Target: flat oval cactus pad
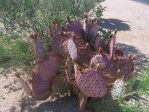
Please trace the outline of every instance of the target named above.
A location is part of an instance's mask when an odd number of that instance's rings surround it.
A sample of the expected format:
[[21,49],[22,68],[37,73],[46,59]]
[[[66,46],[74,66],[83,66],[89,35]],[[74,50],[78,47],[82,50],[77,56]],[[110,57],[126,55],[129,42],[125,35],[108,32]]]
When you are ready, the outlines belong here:
[[96,71],[87,71],[85,72],[84,72],[81,74],[77,76],[76,81],[79,88],[82,92],[82,93],[88,97],[94,97],[98,98],[102,97],[106,95],[108,91],[107,84],[106,80]]
[[48,98],[51,93],[50,89],[51,81],[46,81],[42,80],[42,79],[39,74],[34,74],[32,78],[32,87],[34,95],[36,98],[36,99],[40,100],[44,100],[44,99]]
[[73,40],[74,39],[69,39],[67,43],[67,46],[69,54],[72,60],[76,60],[77,58],[77,48]]
[[83,38],[84,34],[84,32],[82,24],[77,21],[69,21],[69,22],[66,27],[66,31],[70,32],[74,32],[76,35]]
[[55,55],[49,57],[49,59],[45,60],[43,61],[45,62],[40,63],[37,67],[37,71],[39,75],[40,73],[41,78],[44,80],[50,80],[55,76],[56,76],[57,73],[59,69],[61,63],[60,56],[59,56],[55,54]]
[[95,65],[100,64],[101,67],[104,68],[105,68],[107,63],[108,63],[109,59],[108,58],[104,53],[103,55],[101,54],[97,55],[95,55],[91,60],[90,65],[93,66],[97,66]]

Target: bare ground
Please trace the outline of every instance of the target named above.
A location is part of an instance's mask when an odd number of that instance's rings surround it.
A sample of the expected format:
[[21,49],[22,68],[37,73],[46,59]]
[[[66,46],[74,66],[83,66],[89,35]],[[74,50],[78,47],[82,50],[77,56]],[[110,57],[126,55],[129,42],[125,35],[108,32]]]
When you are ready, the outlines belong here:
[[[117,46],[118,46],[124,50],[126,54],[128,53],[137,55],[138,57],[137,62],[139,62],[135,64],[137,64],[139,68],[146,66],[147,62],[147,58],[149,55],[149,5],[149,1],[147,0],[106,0],[102,5],[107,7],[105,13],[104,11],[103,21],[101,25],[106,28],[114,29],[118,29],[118,33]],[[11,70],[0,69],[0,112],[78,112],[78,103],[76,98],[72,97],[63,97],[51,99],[49,99],[45,101],[36,101],[26,95],[18,82],[14,76],[14,70],[9,69]]]
[[118,29],[117,40],[117,46],[118,46],[124,50],[127,55],[127,53],[138,56],[137,57],[137,65],[139,65],[139,68],[142,67],[146,66],[147,62],[147,58],[149,55],[149,24],[148,26],[149,22],[149,1],[147,0],[107,0],[101,4],[106,7],[106,11],[104,12],[102,25],[103,27],[111,29],[111,30]]

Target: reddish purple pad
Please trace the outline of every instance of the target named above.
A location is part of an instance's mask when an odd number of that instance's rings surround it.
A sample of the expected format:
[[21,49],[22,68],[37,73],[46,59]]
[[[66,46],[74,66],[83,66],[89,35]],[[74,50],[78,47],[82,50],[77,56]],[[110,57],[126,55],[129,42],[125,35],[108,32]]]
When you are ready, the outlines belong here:
[[84,94],[85,95],[89,97],[94,97],[98,98],[102,97],[106,95],[108,91],[107,90],[107,83],[103,77],[96,71],[87,71],[89,72],[85,72],[81,74],[78,76],[76,82],[77,80],[77,84],[80,89]]
[[96,23],[95,25],[94,23],[87,33],[87,41],[92,42],[90,41],[94,40],[94,38],[95,38],[97,34],[99,29],[99,25]]
[[84,32],[83,27],[79,22],[75,21],[70,21],[68,25],[67,23],[66,30],[66,31],[70,31],[73,32],[78,36],[83,37],[84,35],[83,36]]
[[56,77],[56,74],[58,70],[60,65],[58,64],[60,64],[58,59],[55,57],[50,57],[49,60],[47,60],[42,63],[38,65],[38,74],[40,74],[41,78],[44,80],[51,80],[55,75]]
[[49,90],[50,90],[50,81],[46,81],[42,80],[39,74],[35,74],[34,76],[33,74],[32,81],[32,88],[36,96],[37,94],[37,96],[43,94]]

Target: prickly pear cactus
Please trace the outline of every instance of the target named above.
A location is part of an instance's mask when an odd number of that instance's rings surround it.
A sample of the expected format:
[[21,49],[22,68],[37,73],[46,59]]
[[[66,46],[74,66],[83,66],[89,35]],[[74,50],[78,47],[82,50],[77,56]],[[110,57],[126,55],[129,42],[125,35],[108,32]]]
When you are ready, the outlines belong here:
[[51,38],[51,43],[53,52],[60,54],[63,54],[64,53],[62,47],[63,49],[62,44],[62,39],[61,41],[62,35],[62,28],[60,24],[58,24],[60,23],[56,21],[51,25],[53,26],[49,26],[49,30]]
[[109,50],[110,58],[113,57],[115,49],[113,48],[115,48],[116,38],[117,30],[113,32],[115,33],[112,35],[111,36],[109,44]]
[[130,57],[125,58],[127,57],[123,58],[125,57],[121,58],[118,58],[117,61],[117,67],[120,71],[119,74],[123,77],[124,81],[126,81],[130,79],[136,71],[135,72],[133,61],[135,58],[136,57],[128,56]]
[[68,23],[65,28],[66,30],[66,32],[73,32],[78,36],[82,38],[84,37],[84,33],[83,26],[79,21],[71,20],[69,16],[68,19],[67,17]]
[[63,38],[63,45],[65,46],[63,46],[66,52],[64,53],[68,54],[69,54],[69,55],[73,61],[84,63],[88,63],[90,60],[92,55],[92,51],[90,46],[89,44],[84,42],[82,38],[81,38],[75,34],[71,32],[66,32],[68,33],[63,34],[62,40]]
[[36,68],[38,68],[36,70],[40,75],[43,80],[49,80],[56,76],[57,72],[59,71],[60,65],[62,62],[62,56],[58,54],[51,54],[48,59],[39,64],[38,64]]
[[117,62],[116,64],[117,60],[116,60],[112,58],[112,59],[109,60],[105,68],[106,73],[107,73],[111,76],[112,80],[111,78],[111,83],[112,83],[116,80],[118,79],[116,78],[120,78],[119,77],[117,73],[118,69],[117,66]]
[[[116,40],[116,36],[117,30],[109,38],[108,42],[104,42],[102,35],[98,33],[99,27],[97,20],[93,21],[87,18],[83,24],[80,22],[75,20],[71,20],[68,17],[68,24],[65,26],[61,26],[59,22],[55,21],[49,28],[50,35],[51,39],[51,43],[52,51],[47,55],[45,55],[49,53],[45,53],[41,43],[36,34],[33,34],[30,36],[33,41],[34,45],[34,49],[37,62],[36,66],[31,74],[32,78],[31,86],[26,82],[21,77],[17,75],[20,80],[26,89],[35,99],[40,100],[44,100],[48,98],[53,92],[53,88],[57,88],[58,84],[53,81],[58,81],[59,83],[62,79],[66,79],[73,89],[77,90],[77,95],[81,96],[80,101],[80,108],[84,107],[88,97],[100,98],[105,96],[111,91],[112,85],[117,79],[121,78],[124,82],[128,80],[132,77],[134,70],[134,66],[133,61],[135,58],[131,56],[129,57],[124,57],[124,54],[122,50],[115,47]],[[61,65],[63,66],[64,61],[66,67],[62,69]],[[67,76],[62,76],[65,74]],[[59,75],[57,75],[59,71]]]
[[52,83],[50,80],[46,81],[41,78],[40,75],[42,74],[35,73],[33,74],[32,75],[32,92],[34,97],[38,100],[43,100],[48,98],[51,94],[50,85],[51,87]]
[[30,37],[32,40],[34,44],[34,53],[36,57],[36,61],[43,61],[41,60],[45,59],[46,55],[40,41],[37,37],[37,35],[38,34],[34,33],[30,35]]
[[76,60],[78,56],[78,51],[76,45],[73,40],[74,39],[69,39],[67,42],[67,46],[68,52],[72,60]]
[[25,88],[28,88],[29,93],[31,93],[31,94],[35,99],[40,100],[44,100],[49,97],[52,91],[53,80],[56,76],[58,71],[59,71],[60,67],[63,57],[61,54],[53,53],[49,56],[45,55],[44,51],[43,50],[42,46],[39,40],[35,34],[32,34],[30,37],[32,38],[34,45],[35,55],[37,59],[37,64],[33,71],[31,73],[32,77],[31,88],[30,87],[22,78],[21,81],[22,82],[26,83]]
[[79,54],[78,58],[78,62],[83,63],[81,62],[88,64],[89,64],[90,60],[92,56],[92,51],[90,45],[87,43],[85,47],[78,48],[78,53],[79,51],[78,56]]
[[76,82],[78,86],[82,93],[88,97],[92,97],[99,98],[104,96],[107,95],[108,89],[108,84],[104,78],[102,77],[101,73],[98,72],[94,70],[86,70],[79,74],[75,74],[77,75],[76,80]]
[[88,27],[88,31],[86,33],[87,41],[91,42],[92,46],[94,44],[93,41],[94,41],[96,36],[98,33],[99,27],[98,23],[92,23],[92,26],[91,24],[89,29]]
[[99,47],[103,48],[104,50],[105,46],[107,46],[107,42],[106,44],[101,37],[101,35],[99,33],[99,27],[100,29],[98,21],[95,19],[96,20],[91,20],[87,18],[86,19],[84,25],[85,29],[84,27],[85,31],[85,37],[84,37],[87,42],[92,46],[94,50],[98,50]]
[[96,66],[98,63],[101,67],[102,68],[104,69],[106,66],[109,60],[109,57],[104,53],[103,52],[102,47],[101,49],[100,47],[98,52],[100,53],[92,57],[90,64],[92,67],[96,67]]

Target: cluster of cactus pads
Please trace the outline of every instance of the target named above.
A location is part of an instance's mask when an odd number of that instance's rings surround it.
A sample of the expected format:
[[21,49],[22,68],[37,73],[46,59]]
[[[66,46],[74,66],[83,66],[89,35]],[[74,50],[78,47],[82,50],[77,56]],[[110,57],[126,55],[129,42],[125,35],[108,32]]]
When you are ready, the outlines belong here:
[[28,83],[21,77],[17,73],[16,75],[20,80],[24,87],[27,91],[31,95],[38,100],[44,100],[48,98],[52,93],[52,87],[56,85],[55,80],[57,76],[60,71],[60,66],[65,64],[65,70],[66,78],[71,87],[78,91],[80,98],[80,106],[81,110],[84,107],[88,97],[100,98],[106,96],[111,90],[113,84],[116,80],[121,78],[124,82],[128,80],[133,76],[134,70],[133,60],[136,58],[132,56],[125,57],[122,50],[115,47],[116,37],[117,30],[113,31],[113,34],[109,38],[109,42],[104,42],[101,35],[98,33],[99,29],[99,24],[96,20],[92,20],[87,18],[81,23],[80,21],[72,20],[69,17],[67,25],[62,27],[59,22],[55,21],[53,23],[49,28],[49,32],[51,41],[52,51],[47,56],[43,49],[43,48],[39,39],[35,33],[30,35],[30,37],[34,44],[34,51],[36,56],[37,64],[33,71],[32,69],[31,76],[32,74],[32,80]]

